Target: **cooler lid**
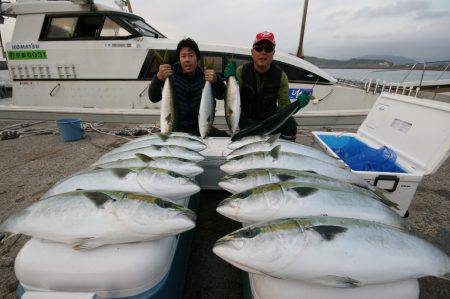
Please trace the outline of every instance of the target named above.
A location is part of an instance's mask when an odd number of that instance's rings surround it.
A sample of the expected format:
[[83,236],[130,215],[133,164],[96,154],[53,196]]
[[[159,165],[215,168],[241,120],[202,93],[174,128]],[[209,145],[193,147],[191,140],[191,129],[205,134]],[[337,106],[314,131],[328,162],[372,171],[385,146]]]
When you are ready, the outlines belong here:
[[394,150],[399,158],[406,163],[413,169],[424,174],[429,174],[435,172],[448,157],[450,153],[450,104],[442,102],[429,100],[396,94],[382,93],[377,100],[357,132],[361,139],[367,139],[381,145],[385,145]]

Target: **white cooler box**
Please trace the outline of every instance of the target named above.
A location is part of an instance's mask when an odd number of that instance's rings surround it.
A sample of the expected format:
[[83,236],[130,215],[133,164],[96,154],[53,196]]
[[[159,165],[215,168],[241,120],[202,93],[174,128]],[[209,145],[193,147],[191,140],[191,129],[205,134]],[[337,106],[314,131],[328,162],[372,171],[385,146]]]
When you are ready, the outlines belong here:
[[[408,209],[418,186],[424,176],[435,172],[448,157],[450,153],[450,104],[395,94],[382,93],[379,97],[365,120],[356,133],[328,132],[313,131],[313,136],[328,153],[343,160],[349,165],[352,171],[372,184],[387,191],[386,196],[392,201],[398,204],[400,209],[399,214],[403,217]],[[390,160],[389,155],[396,158],[394,163]],[[365,153],[367,146],[371,148]]]
[[247,274],[249,279],[250,293],[246,296],[255,299],[270,299],[274,298],[281,299],[296,299],[300,298],[315,299],[415,299],[419,298],[420,292],[418,280],[414,279],[386,284],[374,285],[370,285],[354,288],[337,288],[324,286],[293,280],[284,280],[271,277],[265,275]]
[[210,137],[204,140],[204,141],[207,146],[207,148],[200,153],[206,157],[200,164],[204,169],[204,171],[201,175],[197,176],[197,180],[202,190],[223,190],[218,184],[219,180],[226,174],[220,170],[220,165],[226,161],[226,156],[232,151],[226,146],[231,142],[229,137]]

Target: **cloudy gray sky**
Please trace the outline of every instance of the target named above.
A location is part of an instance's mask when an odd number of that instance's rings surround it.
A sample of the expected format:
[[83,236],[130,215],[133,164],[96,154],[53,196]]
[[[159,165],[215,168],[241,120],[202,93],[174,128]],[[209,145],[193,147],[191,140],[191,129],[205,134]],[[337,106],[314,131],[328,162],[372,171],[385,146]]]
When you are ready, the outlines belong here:
[[[308,14],[305,39],[305,54],[319,57],[345,59],[367,54],[382,54],[399,55],[420,60],[429,60],[450,59],[450,0],[310,0]],[[296,52],[298,43],[303,0],[182,0],[131,0],[134,12],[144,18],[153,26],[170,38],[178,39],[188,36],[200,41],[250,46],[255,34],[261,31],[268,30],[274,32],[279,50],[287,52]],[[9,20],[1,29],[5,40],[11,37],[11,24]],[[113,0],[97,0],[103,3],[113,3]]]

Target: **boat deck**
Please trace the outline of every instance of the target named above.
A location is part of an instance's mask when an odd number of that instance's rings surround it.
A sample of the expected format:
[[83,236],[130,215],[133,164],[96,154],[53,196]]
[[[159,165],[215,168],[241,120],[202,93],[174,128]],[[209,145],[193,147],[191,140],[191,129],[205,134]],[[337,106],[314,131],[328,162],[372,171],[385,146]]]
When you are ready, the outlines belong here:
[[[50,134],[29,136],[10,140],[0,141],[0,171],[1,175],[0,186],[0,223],[10,215],[37,201],[46,190],[59,180],[90,165],[103,154],[127,140],[122,138],[90,131],[85,139],[70,143],[62,142],[59,135],[52,135],[51,132],[57,130],[54,122],[42,122],[27,128],[29,133]],[[214,191],[202,191],[197,223],[191,250],[185,293],[186,298],[244,298],[241,271],[228,264],[213,254],[211,249],[215,241],[222,236],[238,228],[239,224],[216,213],[215,209],[217,205],[229,193]],[[425,177],[418,189],[409,211],[409,220],[414,231],[429,241],[437,245],[450,255],[450,158],[441,167],[435,174]],[[24,236],[15,236],[0,245],[0,298],[16,298],[17,281],[14,274],[14,260],[19,250],[28,239]],[[420,298],[450,298],[450,281],[434,278],[420,279],[421,294]],[[300,130],[296,141],[306,145],[318,146],[314,142],[309,130]],[[23,122],[16,121],[0,121],[0,129]],[[111,129],[126,128],[126,124],[104,124],[104,126]],[[136,125],[129,125],[133,129]]]

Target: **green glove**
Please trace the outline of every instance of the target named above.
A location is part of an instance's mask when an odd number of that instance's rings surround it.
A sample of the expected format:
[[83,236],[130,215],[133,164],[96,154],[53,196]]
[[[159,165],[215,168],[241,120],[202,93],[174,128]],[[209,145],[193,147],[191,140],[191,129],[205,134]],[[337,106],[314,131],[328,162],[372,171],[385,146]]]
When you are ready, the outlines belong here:
[[296,100],[298,101],[300,108],[302,108],[306,106],[309,102],[311,98],[311,95],[308,93],[301,93],[297,95]]
[[232,62],[228,62],[224,70],[224,77],[227,78],[231,76],[236,76],[236,62],[234,61],[230,61]]

